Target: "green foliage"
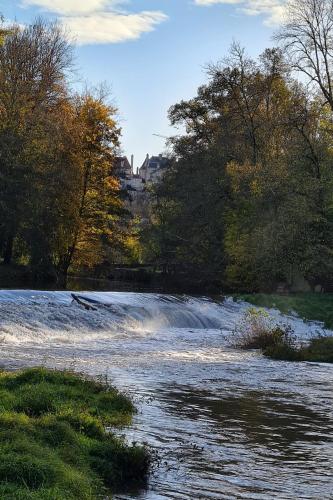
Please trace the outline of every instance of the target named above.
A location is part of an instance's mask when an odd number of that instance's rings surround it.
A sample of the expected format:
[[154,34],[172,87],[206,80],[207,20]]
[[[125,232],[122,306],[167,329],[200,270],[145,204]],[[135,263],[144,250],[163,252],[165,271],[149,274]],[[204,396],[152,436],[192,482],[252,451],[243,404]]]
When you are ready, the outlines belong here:
[[149,456],[145,449],[136,445],[130,446],[120,439],[105,430],[105,426],[121,426],[130,422],[134,409],[131,401],[110,386],[83,378],[68,372],[58,372],[40,368],[11,373],[4,372],[0,373],[0,497],[9,499],[68,500],[74,499],[91,500],[100,498],[103,493],[121,491],[129,487],[145,485],[149,464]]
[[199,88],[196,96],[188,101],[183,101],[171,108],[169,114],[172,125],[185,128],[186,133],[171,140],[174,156],[173,165],[156,191],[149,242],[149,260],[168,270],[184,270],[192,276],[206,275],[208,280],[217,278],[223,287],[243,291],[275,290],[280,282],[292,285],[305,278],[312,287],[319,284],[329,291],[333,286],[333,235],[332,190],[333,181],[332,156],[331,110],[293,79],[281,52],[277,49],[266,50],[257,61],[250,59],[238,45],[234,44],[227,58],[208,69],[208,82]]
[[221,182],[221,166],[218,158],[212,150],[208,152],[199,152],[191,156],[186,156],[173,164],[156,190],[152,224],[149,230],[148,243],[149,252],[147,260],[152,261],[159,265],[165,272],[172,273],[185,271],[188,275],[195,274],[198,279],[203,272],[207,280],[219,279],[224,263],[224,251],[223,246],[224,222],[221,216],[224,204],[224,188]]
[[274,345],[269,346],[263,351],[265,356],[276,360],[291,361],[304,361],[301,351],[294,346],[289,345],[289,343],[281,342]]
[[284,342],[280,343],[275,346],[271,346],[264,351],[264,354],[272,359],[290,361],[302,361],[326,363],[333,363],[333,337],[321,337],[310,339],[309,345],[299,347],[291,346]]
[[260,349],[264,355],[275,360],[294,361],[301,361],[333,363],[333,336],[321,336],[313,338],[307,344],[297,345],[295,334],[289,325],[276,325],[268,313],[262,309],[250,308],[244,314],[239,324],[237,324],[233,333],[231,342],[233,346],[242,349]]
[[320,337],[312,339],[309,345],[302,350],[302,355],[305,361],[322,362],[333,363],[333,337],[327,336],[328,337],[322,336],[324,337]]

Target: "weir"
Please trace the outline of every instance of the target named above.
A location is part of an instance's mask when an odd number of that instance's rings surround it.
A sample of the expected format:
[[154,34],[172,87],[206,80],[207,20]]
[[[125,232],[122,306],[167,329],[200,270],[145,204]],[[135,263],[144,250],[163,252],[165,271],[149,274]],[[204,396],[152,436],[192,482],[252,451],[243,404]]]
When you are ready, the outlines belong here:
[[[136,328],[148,333],[171,329],[218,330],[226,334],[234,329],[244,313],[250,306],[243,302],[235,302],[230,298],[215,300],[185,296],[177,296],[148,293],[102,292],[84,292],[32,291],[26,290],[8,291],[2,290],[0,294],[0,334],[3,340],[22,342],[43,339],[49,336],[50,340],[58,333],[63,336],[69,335],[73,339],[80,334],[82,339],[91,332],[104,338],[116,334],[133,335]],[[300,338],[307,337],[321,328],[317,323],[306,324],[298,318],[291,316],[287,318],[276,311],[269,312],[279,322],[288,322]],[[85,308],[84,304],[93,305],[93,308]],[[79,299],[73,301],[73,295]]]

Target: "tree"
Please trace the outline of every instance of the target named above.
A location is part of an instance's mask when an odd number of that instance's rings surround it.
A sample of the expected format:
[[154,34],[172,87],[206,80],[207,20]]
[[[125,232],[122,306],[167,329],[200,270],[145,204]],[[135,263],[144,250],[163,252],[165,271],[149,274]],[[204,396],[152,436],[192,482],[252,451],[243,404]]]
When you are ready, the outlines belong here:
[[76,112],[76,123],[80,133],[80,139],[77,158],[80,166],[79,176],[75,187],[76,195],[73,201],[74,215],[72,222],[71,233],[65,252],[59,257],[59,267],[65,280],[70,267],[75,261],[76,265],[92,267],[102,262],[106,255],[106,249],[120,238],[121,228],[119,220],[123,214],[123,204],[120,198],[120,188],[118,180],[113,174],[114,154],[119,142],[120,131],[114,117],[116,110],[105,102],[105,96],[101,94],[95,98],[91,93],[87,92],[82,96],[77,96],[74,103]]
[[319,88],[325,100],[333,112],[333,83],[332,76],[333,36],[333,3],[329,0],[289,0],[287,7],[287,14],[285,22],[281,29],[276,35],[276,39],[283,43],[284,49],[289,54],[292,66],[296,70],[306,75],[310,82]]
[[330,286],[333,276],[332,244],[333,240],[332,199],[331,142],[329,108],[308,93],[306,88],[291,78],[290,72],[279,48],[266,50],[257,61],[250,59],[238,45],[234,44],[228,57],[221,62],[208,68],[209,82],[198,89],[197,97],[173,106],[170,111],[171,124],[185,127],[186,133],[171,140],[175,157],[172,168],[157,189],[153,214],[152,239],[156,262],[164,265],[189,267],[191,275],[205,274],[208,280],[218,277],[225,287],[247,290],[274,289],[280,280],[292,284],[299,277],[308,279],[311,285],[320,284]]
[[[7,28],[1,27],[0,28],[0,44],[1,46],[4,42],[7,35],[8,36],[11,32],[11,30]],[[0,24],[2,24],[4,23],[4,19],[3,15],[0,14]]]
[[75,206],[78,187],[81,179],[80,158],[80,144],[81,136],[76,121],[78,116],[70,98],[58,103],[58,108],[51,113],[44,113],[29,131],[30,145],[25,149],[26,163],[33,174],[27,180],[26,189],[27,193],[21,227],[18,234],[19,240],[25,244],[33,277],[37,282],[58,280],[60,276],[58,266],[59,255],[64,252],[73,234],[73,224],[76,219]]
[[127,229],[127,219],[119,193],[119,184],[113,172],[113,161],[115,152],[119,144],[120,131],[115,118],[116,110],[107,103],[107,95],[101,91],[98,95],[88,91],[81,95],[74,94],[69,90],[68,77],[72,67],[72,48],[61,28],[56,24],[37,20],[33,25],[22,28],[14,26],[0,48],[0,246],[5,264],[10,264],[14,258],[27,262],[36,281],[60,280],[65,284],[69,268],[93,267],[111,258],[113,250],[126,247]]
[[5,264],[10,264],[12,259],[14,244],[21,226],[28,193],[29,180],[33,175],[33,166],[25,153],[30,149],[31,131],[36,129],[41,116],[53,113],[66,94],[66,72],[71,68],[72,56],[72,49],[61,28],[56,24],[48,24],[41,20],[37,20],[34,24],[23,29],[15,25],[0,48],[0,173],[0,195],[1,203],[0,210],[2,230],[2,249]]

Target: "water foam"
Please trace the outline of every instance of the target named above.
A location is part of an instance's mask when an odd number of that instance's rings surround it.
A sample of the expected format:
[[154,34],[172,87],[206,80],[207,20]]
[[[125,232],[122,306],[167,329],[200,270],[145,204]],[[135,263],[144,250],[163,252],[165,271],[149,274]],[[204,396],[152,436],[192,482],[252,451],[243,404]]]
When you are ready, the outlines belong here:
[[[103,342],[111,337],[120,338],[126,336],[134,336],[154,335],[163,330],[182,329],[202,329],[219,330],[227,336],[235,327],[249,305],[243,302],[234,302],[231,298],[220,302],[203,298],[183,297],[163,295],[114,292],[85,292],[78,295],[81,301],[92,306],[91,311],[74,301],[71,292],[39,292],[38,291],[0,291],[0,341],[7,343],[40,343],[49,342],[70,343]],[[318,331],[323,331],[322,325],[315,323],[305,323],[299,317],[281,315],[278,311],[271,310],[270,313],[277,323],[289,323],[300,338],[306,338]]]

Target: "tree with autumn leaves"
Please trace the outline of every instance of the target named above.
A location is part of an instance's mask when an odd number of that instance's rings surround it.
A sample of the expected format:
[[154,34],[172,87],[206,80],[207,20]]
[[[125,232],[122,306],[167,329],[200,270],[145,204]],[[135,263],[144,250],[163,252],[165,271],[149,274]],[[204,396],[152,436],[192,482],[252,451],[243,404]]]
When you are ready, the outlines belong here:
[[72,48],[59,25],[37,20],[33,25],[22,28],[14,25],[5,35],[0,51],[0,249],[5,266],[15,262],[27,264],[36,280],[56,280],[64,283],[70,268],[93,267],[100,263],[111,260],[113,251],[126,245],[126,213],[121,200],[119,183],[113,172],[114,157],[119,144],[120,131],[116,119],[116,109],[108,103],[108,96],[104,91],[86,91],[81,95],[72,92],[68,82],[73,60]]

